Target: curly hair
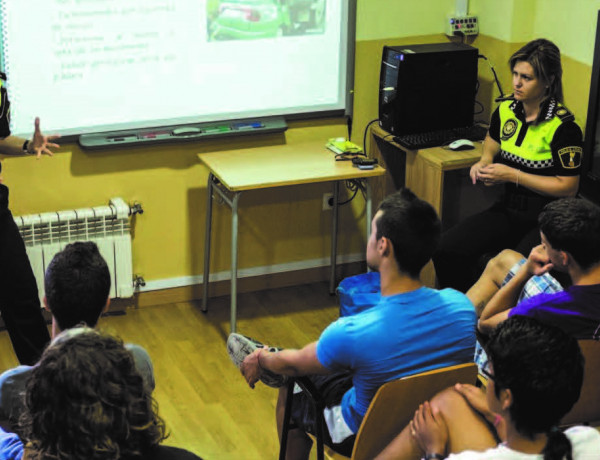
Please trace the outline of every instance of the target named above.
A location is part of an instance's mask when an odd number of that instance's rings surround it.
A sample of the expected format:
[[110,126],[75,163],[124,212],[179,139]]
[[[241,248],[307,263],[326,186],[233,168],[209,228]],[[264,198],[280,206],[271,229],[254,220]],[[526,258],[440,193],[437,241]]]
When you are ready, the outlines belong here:
[[585,271],[600,263],[600,207],[582,198],[563,198],[551,202],[545,206],[538,218],[539,227],[554,249],[569,252],[579,266]]
[[45,351],[38,365],[34,367],[27,383],[26,398],[26,410],[21,420],[22,438],[31,444],[34,460],[71,460],[80,459],[103,460],[143,458],[144,453],[167,437],[164,423],[158,415],[157,405],[136,369],[132,355],[125,348],[120,340],[89,328],[83,328],[80,334],[70,333],[62,339],[55,340]]

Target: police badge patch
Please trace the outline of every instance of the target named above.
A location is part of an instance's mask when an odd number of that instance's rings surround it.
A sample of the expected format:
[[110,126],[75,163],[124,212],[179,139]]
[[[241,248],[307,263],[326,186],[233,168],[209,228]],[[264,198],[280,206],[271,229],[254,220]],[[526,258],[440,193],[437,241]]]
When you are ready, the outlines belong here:
[[574,169],[580,167],[581,163],[582,155],[582,147],[566,147],[558,151],[558,155],[562,164],[563,168],[568,169]]
[[507,140],[515,134],[518,125],[516,120],[512,119],[510,119],[505,122],[503,128],[502,126],[501,140],[507,141],[505,140]]

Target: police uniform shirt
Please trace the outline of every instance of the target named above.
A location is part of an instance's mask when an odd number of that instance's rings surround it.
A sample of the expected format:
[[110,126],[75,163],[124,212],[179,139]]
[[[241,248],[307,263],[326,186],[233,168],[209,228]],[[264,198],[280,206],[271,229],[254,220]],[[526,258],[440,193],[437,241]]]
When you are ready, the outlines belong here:
[[523,104],[519,101],[504,101],[494,112],[491,119],[489,133],[490,137],[500,144],[501,150],[494,159],[495,162],[507,165],[527,173],[546,176],[575,176],[580,174],[582,155],[582,132],[579,126],[575,123],[573,114],[551,97],[541,104],[539,117],[533,122],[526,122]]

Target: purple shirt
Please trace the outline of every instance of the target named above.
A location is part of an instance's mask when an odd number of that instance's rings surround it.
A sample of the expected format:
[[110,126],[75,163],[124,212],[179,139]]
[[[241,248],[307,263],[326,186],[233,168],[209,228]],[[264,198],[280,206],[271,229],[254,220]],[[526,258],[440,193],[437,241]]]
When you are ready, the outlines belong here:
[[560,292],[549,294],[540,294],[524,300],[512,309],[507,316],[520,315],[532,317],[544,323],[558,327],[578,339],[600,339],[600,284],[592,285],[571,286]]

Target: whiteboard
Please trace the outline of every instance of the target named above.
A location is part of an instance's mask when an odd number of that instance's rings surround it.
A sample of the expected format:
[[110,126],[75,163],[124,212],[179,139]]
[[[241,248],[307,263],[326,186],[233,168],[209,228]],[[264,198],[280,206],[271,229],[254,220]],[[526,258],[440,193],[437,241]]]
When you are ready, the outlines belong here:
[[342,0],[0,0],[2,67],[8,76],[7,85],[11,102],[11,126],[14,135],[31,135],[35,116],[41,117],[44,132],[71,135],[196,122],[266,116],[338,111],[349,112],[351,84],[355,3]]

